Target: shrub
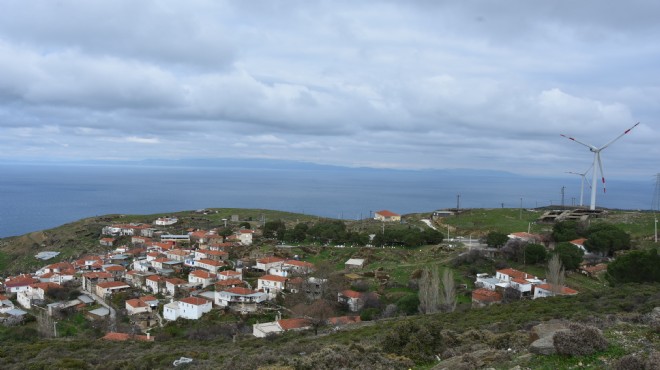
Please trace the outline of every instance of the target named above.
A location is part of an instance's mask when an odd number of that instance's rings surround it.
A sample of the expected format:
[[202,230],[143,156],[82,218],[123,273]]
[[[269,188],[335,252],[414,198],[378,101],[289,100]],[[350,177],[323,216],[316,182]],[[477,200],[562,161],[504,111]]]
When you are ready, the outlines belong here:
[[642,354],[633,354],[625,356],[620,359],[614,363],[613,368],[617,370],[656,370],[660,369],[660,352],[656,352],[654,351],[649,354],[648,358],[645,359]]
[[561,332],[557,332],[553,338],[553,344],[558,354],[573,356],[581,356],[590,355],[596,352],[605,350],[608,346],[608,343],[600,330],[596,328],[576,323],[569,324],[569,331]]

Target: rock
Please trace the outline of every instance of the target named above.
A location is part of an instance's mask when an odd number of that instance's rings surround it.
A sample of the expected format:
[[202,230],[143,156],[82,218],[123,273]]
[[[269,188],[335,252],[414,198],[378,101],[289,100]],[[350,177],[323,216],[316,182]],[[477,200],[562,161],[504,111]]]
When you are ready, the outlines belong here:
[[550,320],[550,321],[543,323],[537,325],[531,328],[530,335],[530,342],[533,342],[541,338],[548,336],[552,337],[557,330],[564,330],[569,328],[566,323],[562,321],[558,320]]
[[557,353],[554,347],[553,338],[554,334],[560,331],[568,331],[568,326],[562,321],[556,320],[552,320],[535,326],[531,329],[530,336],[532,342],[529,349],[531,353],[542,355],[549,355]]

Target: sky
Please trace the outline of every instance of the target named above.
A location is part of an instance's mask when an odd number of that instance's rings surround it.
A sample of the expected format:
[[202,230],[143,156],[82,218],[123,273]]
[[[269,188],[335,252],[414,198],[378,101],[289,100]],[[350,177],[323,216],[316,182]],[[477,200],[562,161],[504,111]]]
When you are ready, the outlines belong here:
[[3,2],[0,17],[0,161],[42,161],[219,158],[271,158],[355,167],[434,169],[460,168],[500,170],[527,175],[562,176],[566,171],[585,172],[594,158],[587,148],[561,137],[562,133],[599,147],[641,121],[631,132],[601,153],[606,177],[649,179],[660,170],[660,125],[660,2],[654,1],[468,1],[156,1],[24,0]]

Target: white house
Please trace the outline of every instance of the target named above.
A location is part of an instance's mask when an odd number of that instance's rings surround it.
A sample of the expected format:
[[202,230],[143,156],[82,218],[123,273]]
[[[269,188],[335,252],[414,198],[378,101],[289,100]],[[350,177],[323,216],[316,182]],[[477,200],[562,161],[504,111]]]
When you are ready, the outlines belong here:
[[218,280],[230,280],[235,279],[242,280],[242,272],[231,270],[224,270],[226,271],[222,271],[217,274],[218,278]]
[[263,338],[271,334],[278,334],[286,331],[293,330],[303,330],[311,328],[310,322],[306,319],[302,318],[294,318],[292,319],[283,319],[272,322],[257,324],[253,324],[253,335],[256,337]]
[[151,311],[151,307],[145,302],[139,299],[130,299],[125,302],[125,307],[127,311],[128,314],[131,315],[142,313],[146,313]]
[[230,307],[238,311],[245,312],[251,312],[256,310],[258,303],[268,300],[268,294],[242,287],[235,287],[222,291],[216,291],[215,298],[215,304],[221,307]]
[[254,231],[249,229],[242,229],[238,231],[237,235],[239,243],[246,246],[252,245],[253,241],[253,237]]
[[270,298],[275,298],[278,293],[285,289],[285,285],[287,278],[281,276],[271,275],[264,275],[258,279],[258,290],[262,290],[268,294]]
[[217,275],[203,270],[194,270],[189,274],[188,279],[189,283],[196,285],[201,285],[203,289],[208,286],[213,284],[216,279]]
[[375,212],[374,219],[377,220],[385,222],[396,222],[401,221],[401,215],[398,214],[387,210],[383,210]]
[[177,223],[178,222],[178,218],[174,217],[161,217],[163,218],[159,218],[154,221],[153,222],[154,225],[161,226],[169,226]]
[[[534,292],[533,299],[548,297],[555,296],[555,293],[552,291],[554,287],[550,284],[542,284],[535,287]],[[567,287],[562,287],[561,291],[558,295],[574,295],[578,294],[578,291]]]
[[148,290],[156,294],[162,292],[164,288],[165,284],[165,278],[159,275],[152,275],[145,278],[145,284],[146,290]]
[[106,282],[101,282],[96,285],[96,294],[101,297],[105,297],[110,295],[115,292],[131,288],[129,285],[123,282],[113,281],[108,281]]
[[279,265],[286,260],[278,257],[266,257],[257,260],[255,266],[255,268],[263,271],[267,271],[270,269]]
[[174,296],[176,293],[177,288],[179,288],[187,285],[189,283],[188,282],[182,279],[178,278],[168,278],[166,279],[165,280],[165,288],[168,295]]
[[0,295],[0,313],[5,313],[15,308],[15,307],[12,301],[7,297],[3,295]]
[[202,259],[198,260],[194,260],[194,267],[204,269],[210,272],[210,273],[217,274],[220,269],[227,265],[223,262],[210,259]]
[[345,290],[338,293],[338,301],[347,304],[350,311],[355,312],[359,311],[364,305],[363,294],[359,292],[351,290]]
[[187,319],[196,320],[200,318],[203,314],[211,311],[212,305],[211,301],[196,297],[188,297],[179,301],[175,301],[164,306],[164,318],[167,320],[173,321],[180,317]]
[[33,300],[44,300],[46,292],[51,289],[56,289],[61,287],[57,284],[53,283],[38,283],[29,285],[27,290],[18,292],[17,295],[17,300],[20,305],[27,309],[30,309]]

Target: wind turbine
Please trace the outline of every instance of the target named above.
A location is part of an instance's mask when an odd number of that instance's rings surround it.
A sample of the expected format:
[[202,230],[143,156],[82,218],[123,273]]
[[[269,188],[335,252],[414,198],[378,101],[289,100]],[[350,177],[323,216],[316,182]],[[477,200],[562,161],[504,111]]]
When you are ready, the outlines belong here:
[[580,201],[579,205],[583,207],[583,200],[584,186],[585,180],[591,189],[591,185],[589,182],[586,178],[586,175],[592,167],[588,168],[584,173],[580,173],[567,171],[566,173],[577,175],[581,177],[581,184]]
[[626,130],[620,135],[609,142],[603,146],[599,148],[592,145],[581,142],[572,137],[561,134],[561,136],[576,142],[582,145],[587,147],[590,151],[594,153],[593,170],[592,184],[591,191],[591,197],[590,210],[595,210],[596,205],[597,179],[597,174],[600,169],[601,180],[602,179],[604,193],[605,191],[605,181],[600,154],[601,151],[606,148],[626,134],[628,133],[640,123],[638,122],[630,128]]

